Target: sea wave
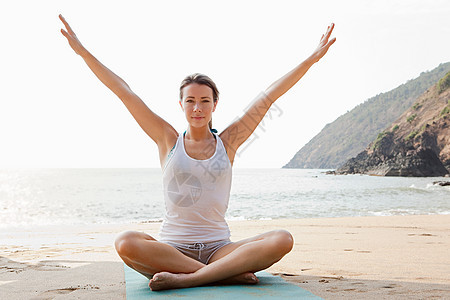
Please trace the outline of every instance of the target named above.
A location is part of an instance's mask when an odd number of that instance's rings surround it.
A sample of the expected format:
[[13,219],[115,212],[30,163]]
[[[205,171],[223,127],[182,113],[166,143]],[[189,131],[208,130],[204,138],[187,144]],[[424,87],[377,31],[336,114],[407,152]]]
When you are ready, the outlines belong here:
[[[309,218],[332,217],[450,214],[450,188],[431,184],[441,178],[404,178],[361,176],[329,176],[322,174],[320,170],[282,169],[235,169],[233,173],[233,182],[226,219],[230,221],[239,220],[263,220],[293,218]],[[0,229],[12,226],[40,226],[66,224],[78,225],[85,224],[96,224],[154,222],[161,222],[165,207],[161,179],[161,171],[156,169],[44,169],[42,170],[0,170]]]

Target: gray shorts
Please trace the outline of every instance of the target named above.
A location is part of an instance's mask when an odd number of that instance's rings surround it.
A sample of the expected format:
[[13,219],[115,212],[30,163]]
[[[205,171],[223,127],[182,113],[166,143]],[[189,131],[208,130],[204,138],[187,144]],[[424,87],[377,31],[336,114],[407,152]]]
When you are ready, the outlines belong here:
[[198,261],[204,263],[202,264],[207,264],[214,253],[224,246],[233,243],[229,240],[223,240],[219,241],[204,243],[188,243],[190,244],[172,242],[168,241],[163,242],[175,248],[185,255]]

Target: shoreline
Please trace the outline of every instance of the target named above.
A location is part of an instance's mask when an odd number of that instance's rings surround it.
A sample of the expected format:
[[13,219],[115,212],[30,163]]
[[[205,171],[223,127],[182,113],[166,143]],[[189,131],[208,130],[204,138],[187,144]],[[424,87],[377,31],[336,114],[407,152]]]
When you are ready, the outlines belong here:
[[[90,227],[101,227],[108,226],[120,228],[120,226],[130,226],[135,225],[137,226],[149,224],[160,224],[163,222],[163,218],[153,219],[139,221],[135,220],[125,221],[117,223],[78,223],[66,224],[62,223],[48,224],[34,224],[6,225],[0,224],[0,238],[3,231],[15,231],[19,232],[39,229],[43,231],[47,230],[52,230],[59,227],[67,228],[75,227],[79,228]],[[274,222],[281,221],[279,222],[290,221],[296,222],[299,220],[307,220],[348,219],[355,218],[402,217],[425,216],[441,216],[450,215],[450,211],[442,211],[444,212],[420,213],[416,214],[412,213],[404,214],[376,214],[352,216],[325,216],[290,218],[272,218],[262,217],[259,219],[246,219],[239,217],[224,218],[229,225],[234,223],[245,222]]]
[[[406,216],[378,216],[329,218],[229,221],[232,242],[275,229],[286,229],[294,236],[295,244],[293,250],[280,261],[266,271],[277,274],[325,299],[370,299],[396,296],[400,298],[419,299],[432,297],[443,298],[450,297],[450,257],[447,252],[450,247],[450,215],[410,215]],[[125,286],[122,262],[114,250],[114,239],[121,232],[127,230],[143,231],[156,237],[160,225],[159,221],[148,223],[45,226],[23,229],[0,230],[0,295],[6,299],[44,299],[56,295],[65,295],[69,298],[125,299]]]

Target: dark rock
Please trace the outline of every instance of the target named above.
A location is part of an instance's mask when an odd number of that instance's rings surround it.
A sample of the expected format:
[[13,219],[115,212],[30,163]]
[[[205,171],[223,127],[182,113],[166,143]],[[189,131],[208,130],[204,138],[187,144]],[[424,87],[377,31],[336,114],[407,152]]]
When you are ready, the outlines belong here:
[[416,149],[402,141],[398,141],[387,147],[381,146],[369,154],[368,150],[363,151],[354,158],[351,159],[341,167],[336,170],[336,174],[355,174],[359,173],[364,174],[380,176],[394,176],[417,177],[426,177],[443,176],[449,173],[434,151],[431,149],[420,146]]
[[448,186],[450,186],[450,181],[437,181],[433,182],[433,185]]

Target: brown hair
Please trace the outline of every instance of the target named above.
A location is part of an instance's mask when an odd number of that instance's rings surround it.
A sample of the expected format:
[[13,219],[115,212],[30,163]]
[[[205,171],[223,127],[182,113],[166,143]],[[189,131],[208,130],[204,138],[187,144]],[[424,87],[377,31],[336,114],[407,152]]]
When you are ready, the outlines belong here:
[[[213,93],[213,102],[216,103],[219,97],[219,92],[215,83],[207,76],[203,74],[199,73],[195,73],[185,77],[180,86],[180,100],[184,99],[183,98],[183,88],[189,85],[190,84],[195,83],[203,85],[205,85],[211,88]],[[212,120],[210,120],[209,125],[210,129],[212,129]]]

